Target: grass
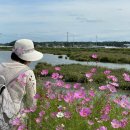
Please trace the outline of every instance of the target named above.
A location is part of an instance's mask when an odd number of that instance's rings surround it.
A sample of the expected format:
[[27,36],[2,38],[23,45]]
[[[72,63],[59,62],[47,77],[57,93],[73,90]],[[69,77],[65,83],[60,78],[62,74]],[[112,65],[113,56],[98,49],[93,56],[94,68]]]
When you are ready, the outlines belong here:
[[[89,85],[89,83],[87,79],[86,77],[85,79],[85,74],[90,71],[93,67],[91,66],[76,64],[72,64],[70,65],[60,65],[61,69],[62,68],[61,72],[64,76],[65,83],[66,82],[72,82],[87,83],[85,84]],[[119,86],[120,84],[120,89],[129,90],[130,90],[130,83],[125,81],[124,80],[122,74],[127,71],[125,69],[121,69],[113,70],[111,68],[111,74],[116,76],[117,78],[118,76]],[[97,71],[95,75],[93,77],[94,81],[93,84],[95,87],[99,87],[99,85],[106,84],[106,77],[103,72],[104,71],[107,69],[102,67],[97,67]],[[38,63],[36,66],[35,70],[34,70],[36,77],[42,77],[40,73],[42,69],[45,70],[43,69],[48,69],[49,71],[48,77],[49,76],[54,72],[54,66],[51,65],[46,63]],[[126,72],[129,73],[130,75],[130,72]]]
[[130,49],[128,48],[120,48],[110,49],[106,48],[108,49],[102,48],[90,48],[92,49],[88,48],[38,48],[38,50],[44,53],[54,54],[61,55],[67,55],[70,59],[80,61],[93,61],[95,60],[91,58],[91,56],[94,52],[95,53],[98,55],[98,61],[102,62],[117,63],[130,63]]

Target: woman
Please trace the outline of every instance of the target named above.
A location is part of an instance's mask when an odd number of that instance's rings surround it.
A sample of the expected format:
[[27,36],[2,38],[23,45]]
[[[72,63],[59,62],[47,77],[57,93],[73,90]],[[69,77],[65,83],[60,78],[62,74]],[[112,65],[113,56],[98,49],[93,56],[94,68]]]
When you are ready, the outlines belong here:
[[[12,126],[13,125],[10,125],[11,122],[14,118],[22,116],[21,113],[20,115],[21,110],[28,109],[36,105],[36,99],[35,101],[34,96],[36,93],[36,80],[33,71],[28,67],[31,62],[31,61],[35,61],[40,60],[43,56],[43,54],[39,52],[34,49],[34,45],[32,41],[28,39],[21,39],[16,41],[14,47],[12,51],[11,57],[12,61],[7,63],[4,63],[0,64],[0,75],[3,75],[5,78],[7,83],[9,83],[7,87],[8,89],[8,91],[16,109],[16,113],[14,117],[10,119],[8,116],[9,115],[5,113],[4,112],[3,117],[8,128],[4,128],[10,130]],[[1,127],[0,129],[2,130],[5,129]],[[0,122],[2,120],[1,118]],[[6,108],[6,105],[5,106]],[[4,109],[5,111],[5,108]],[[8,114],[8,111],[7,112]]]

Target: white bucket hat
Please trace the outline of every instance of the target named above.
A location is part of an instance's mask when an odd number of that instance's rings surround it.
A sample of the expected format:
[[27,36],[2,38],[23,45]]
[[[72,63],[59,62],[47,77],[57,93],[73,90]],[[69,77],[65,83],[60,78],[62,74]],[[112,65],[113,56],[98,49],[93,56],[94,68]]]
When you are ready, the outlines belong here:
[[19,39],[21,40],[17,40],[14,45],[14,47],[12,51],[21,59],[27,61],[35,61],[40,60],[43,56],[43,54],[42,53],[37,51],[34,49],[34,45],[32,41],[33,40],[25,39]]

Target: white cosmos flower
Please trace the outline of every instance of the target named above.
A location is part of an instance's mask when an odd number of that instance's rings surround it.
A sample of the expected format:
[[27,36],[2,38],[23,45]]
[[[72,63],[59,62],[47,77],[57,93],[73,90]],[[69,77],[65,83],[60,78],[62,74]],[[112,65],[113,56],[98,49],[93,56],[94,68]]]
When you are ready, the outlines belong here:
[[60,105],[59,104],[58,109],[63,107],[61,106],[63,105]]
[[56,116],[59,118],[60,118],[64,117],[64,113],[62,112],[58,112]]

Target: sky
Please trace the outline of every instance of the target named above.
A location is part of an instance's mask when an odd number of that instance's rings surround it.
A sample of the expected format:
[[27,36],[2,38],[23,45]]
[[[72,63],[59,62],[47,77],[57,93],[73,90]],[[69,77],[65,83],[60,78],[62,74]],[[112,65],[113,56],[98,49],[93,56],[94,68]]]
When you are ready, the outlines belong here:
[[69,41],[126,41],[130,41],[130,0],[0,0],[0,43],[4,43],[13,41],[18,39],[25,38],[31,39],[34,41],[42,42],[47,41],[67,41],[67,31],[68,33],[68,37]]

